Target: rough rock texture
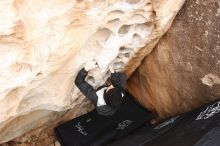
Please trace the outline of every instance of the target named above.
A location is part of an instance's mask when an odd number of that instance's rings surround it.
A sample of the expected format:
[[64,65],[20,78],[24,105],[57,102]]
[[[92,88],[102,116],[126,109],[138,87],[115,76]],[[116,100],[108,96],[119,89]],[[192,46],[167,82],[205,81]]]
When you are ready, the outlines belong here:
[[[0,83],[0,143],[6,142],[27,132],[33,129],[41,127],[46,127],[55,121],[59,122],[62,116],[63,112],[71,108],[72,113],[71,117],[85,113],[91,108],[74,84],[74,79],[77,73],[87,61],[94,59],[98,62],[99,67],[91,71],[87,79],[92,85],[97,86],[103,83],[109,75],[109,67],[113,68],[115,71],[122,70],[126,67],[126,72],[129,76],[139,65],[144,56],[150,53],[160,38],[169,28],[176,14],[183,4],[185,0],[119,0],[115,1],[91,0],[54,0],[50,1],[40,0],[0,0],[0,60],[1,64]],[[62,111],[60,114],[55,111]]]
[[161,119],[163,118],[190,110],[203,104],[220,97],[220,2],[216,0],[187,0],[183,7],[176,17],[171,27],[165,35],[161,39],[151,54],[146,57],[137,70],[130,79],[129,84],[130,91],[135,95],[142,104],[158,113]]

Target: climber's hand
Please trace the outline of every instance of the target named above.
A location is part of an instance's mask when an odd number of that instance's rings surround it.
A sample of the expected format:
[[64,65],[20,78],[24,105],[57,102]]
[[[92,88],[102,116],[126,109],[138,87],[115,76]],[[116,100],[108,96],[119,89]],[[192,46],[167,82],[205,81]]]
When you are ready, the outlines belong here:
[[115,72],[112,64],[111,66],[110,64],[109,69],[111,73],[114,73]]
[[93,61],[88,61],[85,65],[84,67],[86,71],[88,71],[92,69],[99,67],[98,66],[96,62],[97,61],[95,61],[91,60]]

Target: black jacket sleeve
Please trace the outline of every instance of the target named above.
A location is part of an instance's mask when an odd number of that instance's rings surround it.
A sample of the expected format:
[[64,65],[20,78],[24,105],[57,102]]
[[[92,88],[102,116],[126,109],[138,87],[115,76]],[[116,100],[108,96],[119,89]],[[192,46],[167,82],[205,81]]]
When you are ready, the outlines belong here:
[[112,73],[110,79],[111,77],[111,81],[113,85],[113,86],[118,87],[119,87],[124,90],[126,89],[126,82],[127,78],[125,74],[126,73],[120,72],[116,72],[118,73]]
[[85,81],[85,79],[88,73],[85,69],[86,68],[82,68],[79,72],[76,77],[75,82],[76,85],[83,94],[87,97],[89,97],[92,93],[93,92],[95,91],[93,87],[88,83]]

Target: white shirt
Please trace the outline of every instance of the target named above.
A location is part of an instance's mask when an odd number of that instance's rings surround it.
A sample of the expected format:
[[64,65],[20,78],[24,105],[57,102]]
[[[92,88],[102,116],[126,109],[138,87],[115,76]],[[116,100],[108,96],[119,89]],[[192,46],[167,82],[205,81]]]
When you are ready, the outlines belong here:
[[97,104],[98,108],[100,106],[107,105],[104,99],[104,93],[107,88],[108,87],[104,87],[102,88],[96,92],[96,93],[98,97]]
[[[97,106],[99,107],[100,106],[107,105],[104,99],[104,93],[107,88],[108,87],[104,87],[102,88],[96,92],[97,97],[98,95]],[[124,98],[124,94],[122,92],[121,95],[122,93],[122,98]]]

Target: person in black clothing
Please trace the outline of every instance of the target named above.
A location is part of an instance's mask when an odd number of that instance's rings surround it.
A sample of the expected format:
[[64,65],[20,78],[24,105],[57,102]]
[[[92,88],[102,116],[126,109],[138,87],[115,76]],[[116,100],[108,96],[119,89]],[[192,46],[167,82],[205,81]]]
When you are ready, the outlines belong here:
[[85,80],[89,70],[94,68],[97,67],[96,62],[92,61],[90,61],[85,67],[80,70],[76,77],[75,82],[76,85],[83,94],[89,99],[90,99],[96,108],[98,113],[101,115],[108,116],[112,116],[119,108],[123,101],[125,88],[126,88],[126,75],[122,72],[112,73],[110,77],[105,84],[95,89],[88,83]]

